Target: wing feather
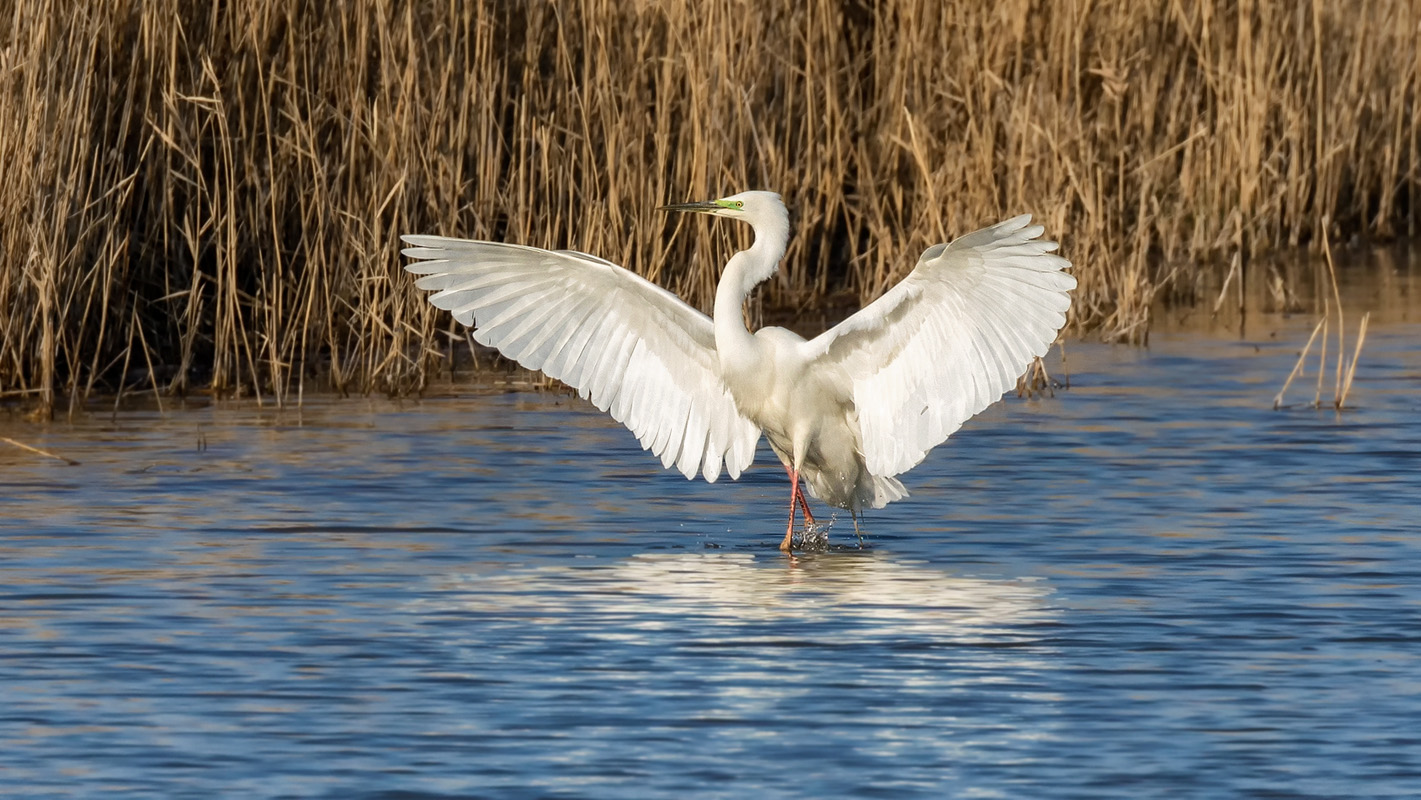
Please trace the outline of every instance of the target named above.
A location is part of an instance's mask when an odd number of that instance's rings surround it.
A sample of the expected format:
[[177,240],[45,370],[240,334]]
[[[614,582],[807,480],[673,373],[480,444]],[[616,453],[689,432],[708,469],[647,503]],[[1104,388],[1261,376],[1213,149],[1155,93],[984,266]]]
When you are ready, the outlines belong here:
[[409,272],[419,275],[415,286],[432,292],[428,300],[473,329],[474,340],[495,348],[524,367],[539,370],[574,387],[582,397],[627,426],[645,447],[690,478],[699,473],[713,483],[723,469],[734,479],[751,463],[761,430],[739,413],[717,370],[712,320],[669,292],[606,260],[571,251],[550,251],[516,245],[425,236],[404,236]]
[[877,301],[806,344],[807,355],[842,369],[851,377],[866,466],[874,476],[895,476],[920,463],[929,451],[1006,392],[1035,357],[1044,355],[1064,323],[1076,279],[1065,271],[1071,264],[1055,254],[1056,242],[1039,240],[1045,230],[1023,215],[925,250],[911,274]]

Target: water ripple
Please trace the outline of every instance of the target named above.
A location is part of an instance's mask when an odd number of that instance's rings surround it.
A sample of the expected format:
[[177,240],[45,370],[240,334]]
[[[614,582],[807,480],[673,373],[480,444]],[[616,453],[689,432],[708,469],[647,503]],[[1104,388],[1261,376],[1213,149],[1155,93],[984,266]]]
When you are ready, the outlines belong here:
[[1421,490],[1420,360],[1415,327],[1373,331],[1351,412],[1271,411],[1271,392],[1293,364],[1288,346],[1161,338],[1147,351],[1077,345],[1071,350],[1075,386],[1056,400],[1010,401],[975,421],[907,478],[913,499],[868,516],[865,550],[841,520],[828,530],[830,549],[790,560],[778,553],[784,475],[769,466],[712,486],[660,471],[622,429],[561,396],[453,396],[419,402],[347,401],[280,410],[230,403],[162,415],[143,411],[5,433],[81,461],[79,467],[0,450],[0,782],[19,796],[428,798],[831,797],[1411,797],[1421,782],[1421,530],[1414,507]]

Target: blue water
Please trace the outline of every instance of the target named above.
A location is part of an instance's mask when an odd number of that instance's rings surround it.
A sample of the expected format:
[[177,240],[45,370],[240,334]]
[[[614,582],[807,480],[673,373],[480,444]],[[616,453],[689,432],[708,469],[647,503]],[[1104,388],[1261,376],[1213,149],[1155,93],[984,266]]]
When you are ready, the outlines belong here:
[[[1308,329],[1257,342],[1157,336],[1149,350],[1080,344],[1068,347],[1072,387],[1042,400],[1009,399],[970,424],[904,480],[914,497],[869,516],[862,551],[846,518],[829,530],[831,549],[790,559],[777,551],[789,488],[767,450],[741,482],[687,482],[640,451],[631,435],[579,401],[557,395],[466,393],[414,401],[318,400],[285,411],[232,402],[185,410],[108,412],[40,427],[3,421],[0,433],[81,462],[76,466],[0,445],[0,793],[33,797],[454,798],[1032,798],[1411,797],[1421,792],[1421,326],[1372,330],[1348,412],[1271,408]],[[1312,400],[1312,372],[1289,391],[1294,404]]]

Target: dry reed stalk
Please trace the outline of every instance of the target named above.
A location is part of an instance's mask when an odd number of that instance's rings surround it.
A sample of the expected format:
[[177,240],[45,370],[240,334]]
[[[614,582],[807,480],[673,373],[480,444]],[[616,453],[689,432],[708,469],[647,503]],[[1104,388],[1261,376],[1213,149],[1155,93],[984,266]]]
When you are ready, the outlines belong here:
[[1028,365],[1024,374],[1018,378],[1016,390],[1017,397],[1034,397],[1039,394],[1045,394],[1054,397],[1054,390],[1058,384],[1048,372],[1041,358],[1037,357]]
[[1249,281],[1253,253],[1321,239],[1327,227],[1378,237],[1415,229],[1421,210],[1421,59],[1413,37],[1421,15],[1413,0],[1376,0],[1363,15],[1342,0],[1316,0],[1302,11],[1281,4],[945,2],[754,4],[688,2],[430,3],[352,0],[334,14],[318,4],[254,0],[237,9],[189,0],[93,0],[72,10],[54,0],[15,0],[0,23],[0,310],[0,393],[30,392],[46,408],[122,385],[128,346],[138,342],[172,394],[204,387],[285,404],[313,382],[340,391],[412,392],[451,362],[422,345],[454,325],[427,305],[399,270],[398,233],[431,232],[585,250],[615,260],[706,308],[728,249],[747,240],[744,230],[659,216],[656,205],[756,187],[783,191],[797,225],[781,277],[748,308],[801,308],[841,295],[866,303],[902,276],[929,244],[1027,210],[1060,239],[1080,278],[1072,323],[1120,340],[1145,341],[1152,300],[1180,267],[1239,253],[1239,288]]
[[1281,409],[1285,394],[1295,377],[1297,377],[1303,369],[1305,360],[1313,344],[1326,322],[1326,317],[1319,320],[1312,333],[1301,351],[1293,368],[1280,391],[1275,397],[1273,406],[1275,411]]
[[156,404],[159,412],[163,411],[162,393],[142,325],[136,325],[135,328],[137,332],[148,374],[150,387],[153,392]]
[[1312,405],[1315,409],[1320,407],[1323,389],[1323,381],[1326,374],[1328,330],[1331,317],[1330,310],[1330,301],[1325,301],[1325,308],[1323,320],[1323,331],[1320,343],[1320,349],[1318,365],[1318,375],[1314,400]]
[[1366,335],[1370,312],[1364,314],[1359,327],[1359,331],[1352,358],[1346,372],[1346,376],[1334,401],[1334,407],[1340,411],[1345,405],[1355,374]]
[[1325,217],[1322,222],[1322,248],[1327,269],[1332,296],[1337,310],[1337,350],[1336,379],[1334,387],[1334,398],[1340,398],[1342,385],[1342,373],[1345,349],[1344,311],[1340,296],[1340,289],[1338,284],[1335,265],[1333,261],[1327,230],[1328,221]]
[[17,448],[43,456],[62,461],[71,466],[78,466],[80,462],[53,453],[49,451],[26,444],[7,437],[0,436],[0,440]]
[[1321,408],[1324,382],[1328,365],[1328,330],[1332,320],[1332,308],[1336,305],[1338,333],[1335,372],[1336,379],[1332,404],[1335,409],[1340,411],[1345,407],[1365,339],[1371,312],[1364,313],[1359,328],[1350,363],[1343,363],[1347,361],[1344,347],[1343,318],[1340,294],[1336,278],[1336,272],[1324,236],[1324,253],[1330,281],[1331,294],[1323,293],[1322,297],[1323,313],[1302,350],[1292,370],[1274,400],[1274,410],[1282,409],[1284,395],[1294,379],[1303,371],[1305,361],[1314,341],[1321,335],[1317,382],[1312,408]]

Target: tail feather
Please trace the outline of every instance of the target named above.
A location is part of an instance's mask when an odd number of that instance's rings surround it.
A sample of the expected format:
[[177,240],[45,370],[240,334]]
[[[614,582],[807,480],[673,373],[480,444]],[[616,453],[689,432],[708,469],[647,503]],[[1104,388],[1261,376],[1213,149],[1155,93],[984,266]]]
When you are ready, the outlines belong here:
[[859,491],[857,499],[859,507],[877,509],[908,496],[909,492],[899,480],[894,477],[866,475],[867,480],[860,483]]

